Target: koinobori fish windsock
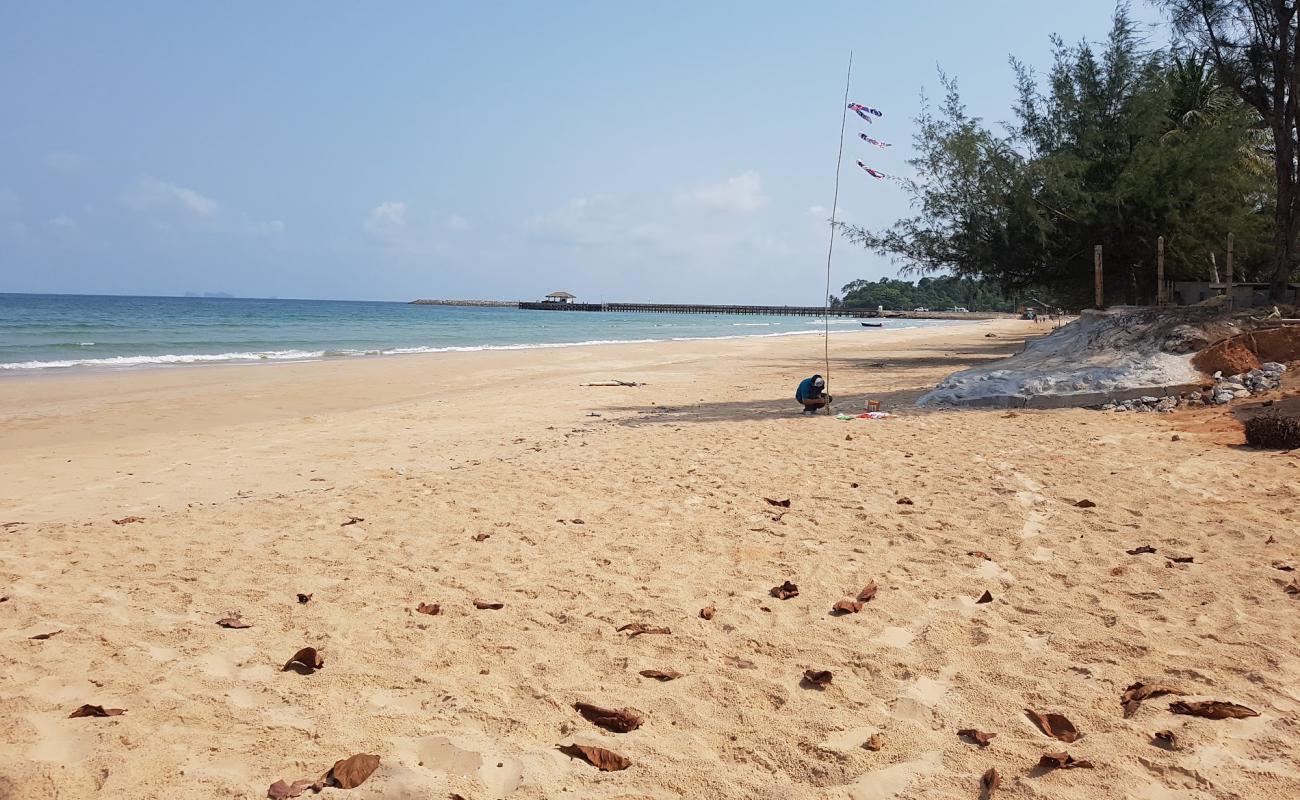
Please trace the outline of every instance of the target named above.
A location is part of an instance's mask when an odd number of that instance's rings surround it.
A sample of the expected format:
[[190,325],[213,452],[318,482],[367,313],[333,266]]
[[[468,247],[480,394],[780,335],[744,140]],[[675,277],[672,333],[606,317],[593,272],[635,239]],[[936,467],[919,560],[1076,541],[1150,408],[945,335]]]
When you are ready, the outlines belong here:
[[859,137],[864,141],[875,146],[883,149],[892,146],[892,145],[869,136],[864,133],[859,133]]
[[868,122],[873,122],[872,117],[883,117],[883,111],[856,103],[850,103],[848,106],[849,109],[854,111],[858,116]]
[[857,165],[874,178],[881,179],[891,178],[892,176],[887,175],[871,168],[861,161],[856,161]]

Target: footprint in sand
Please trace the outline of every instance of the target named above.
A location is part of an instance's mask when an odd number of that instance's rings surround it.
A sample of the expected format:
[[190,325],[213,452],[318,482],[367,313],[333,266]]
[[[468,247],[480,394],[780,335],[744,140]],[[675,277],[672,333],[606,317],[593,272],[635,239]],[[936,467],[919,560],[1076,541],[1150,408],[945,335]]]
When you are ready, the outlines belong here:
[[845,786],[851,800],[887,800],[908,788],[916,777],[939,773],[941,762],[940,752],[931,751],[924,754],[921,758],[892,765],[882,769],[866,773],[853,783]]
[[77,726],[85,720],[71,720],[36,714],[26,715],[27,721],[36,729],[38,740],[27,753],[27,757],[34,761],[72,765],[85,760],[94,753],[97,741],[96,733],[91,729]]
[[484,786],[487,792],[482,796],[490,798],[504,798],[518,788],[522,781],[522,764],[519,760],[480,752],[460,747],[447,737],[433,736],[413,739],[394,739],[400,760],[407,764],[415,764],[426,769],[462,777],[475,776]]

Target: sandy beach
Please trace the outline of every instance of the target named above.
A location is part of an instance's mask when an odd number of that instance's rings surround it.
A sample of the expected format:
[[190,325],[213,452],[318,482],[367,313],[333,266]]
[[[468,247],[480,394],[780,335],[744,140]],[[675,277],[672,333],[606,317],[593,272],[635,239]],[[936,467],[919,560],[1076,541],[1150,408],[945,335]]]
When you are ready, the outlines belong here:
[[[315,778],[352,753],[377,753],[381,765],[361,787],[325,795],[354,798],[737,798],[788,800],[980,797],[980,775],[996,768],[1003,798],[1179,800],[1300,796],[1300,600],[1284,589],[1300,571],[1300,456],[1243,449],[1224,409],[1142,416],[1085,411],[916,410],[913,401],[951,371],[1014,353],[1048,326],[1001,321],[942,328],[856,332],[831,337],[831,391],[844,411],[876,398],[895,418],[873,421],[800,417],[792,398],[796,381],[821,369],[822,340],[805,336],[52,375],[0,379],[0,798],[261,798],[276,779]],[[636,710],[644,722],[627,734],[602,730],[573,709],[576,702]],[[1170,713],[1171,700],[1237,702],[1259,716],[1216,720]],[[616,751],[632,766],[607,773],[556,748],[574,743]],[[1045,736],[1024,711],[1064,714],[1083,736],[1069,743]],[[1174,687],[1125,716],[1120,695],[1137,681]],[[325,667],[309,675],[281,669],[293,653],[319,647]],[[1043,769],[1039,757],[1064,750],[1093,769]],[[856,613],[829,613],[874,581],[877,593]],[[68,718],[83,703],[126,710],[119,717]],[[986,748],[956,734],[967,727],[997,735]],[[619,632],[634,623],[671,629],[667,634]],[[803,680],[806,669],[834,675],[822,688]],[[682,673],[666,683],[640,675],[643,669]],[[788,600],[769,592],[787,580],[799,588]],[[581,388],[610,378],[645,386]],[[1156,731],[1172,731],[1175,745],[1152,743]],[[218,627],[229,616],[252,627]]]

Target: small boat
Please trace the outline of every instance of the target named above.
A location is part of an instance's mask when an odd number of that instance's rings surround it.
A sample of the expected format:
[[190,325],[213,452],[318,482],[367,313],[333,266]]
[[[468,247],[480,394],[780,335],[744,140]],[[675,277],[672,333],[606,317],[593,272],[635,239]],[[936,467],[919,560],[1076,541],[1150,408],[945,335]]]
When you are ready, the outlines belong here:
[[883,323],[879,323],[859,322],[864,327],[883,328]]

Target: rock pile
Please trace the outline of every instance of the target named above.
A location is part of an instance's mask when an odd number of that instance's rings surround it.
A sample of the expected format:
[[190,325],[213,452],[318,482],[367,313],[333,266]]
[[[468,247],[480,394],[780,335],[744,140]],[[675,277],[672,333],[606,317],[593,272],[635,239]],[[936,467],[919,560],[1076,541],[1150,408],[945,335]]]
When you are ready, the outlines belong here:
[[1119,412],[1149,412],[1168,413],[1179,407],[1201,405],[1222,405],[1235,400],[1260,394],[1279,388],[1283,373],[1287,370],[1286,365],[1276,362],[1266,362],[1260,368],[1225,377],[1221,372],[1214,373],[1214,386],[1205,392],[1194,391],[1184,395],[1170,395],[1162,397],[1147,396],[1100,405],[1100,410]]

